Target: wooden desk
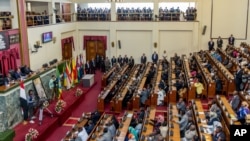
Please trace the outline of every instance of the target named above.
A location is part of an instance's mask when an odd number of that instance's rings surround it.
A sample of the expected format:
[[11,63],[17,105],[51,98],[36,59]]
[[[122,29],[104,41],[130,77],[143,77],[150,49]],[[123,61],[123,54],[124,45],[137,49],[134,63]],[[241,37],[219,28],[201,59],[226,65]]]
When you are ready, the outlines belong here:
[[208,61],[209,59],[210,64],[212,64],[216,67],[218,71],[217,71],[219,76],[223,82],[224,86],[223,84],[223,90],[225,94],[232,93],[235,89],[234,77],[229,70],[226,69],[224,65],[223,65],[217,60],[210,55],[209,52],[206,51],[206,57]]
[[124,84],[125,88],[124,86],[122,90],[121,89],[121,94],[118,95],[118,97],[113,98],[114,104],[115,104],[114,109],[115,112],[120,113],[122,110],[122,104],[125,97],[127,93],[129,88],[127,87],[131,85],[132,85],[132,84],[136,78],[135,77],[137,74],[140,66],[139,65],[135,65],[132,70],[132,71],[129,76],[127,83],[128,84]]
[[87,124],[88,120],[87,118],[83,118],[82,121],[79,122],[74,126],[73,127],[68,133],[72,135],[72,137],[67,137],[67,136],[62,140],[67,141],[68,141],[72,139],[74,134],[74,132],[78,131],[78,127],[80,127],[85,128],[83,127]]
[[101,85],[101,87],[102,89],[108,85],[108,81],[107,83],[109,77],[113,74],[111,73],[115,73],[117,65],[114,65],[109,71],[102,76]]
[[105,108],[105,100],[106,98],[114,88],[115,84],[116,86],[117,80],[118,79],[116,79],[112,81],[107,87],[103,93],[98,96],[97,107],[98,111],[103,112]]
[[[100,136],[103,132],[104,127],[105,123],[106,123],[112,120],[112,116],[114,115],[110,114],[103,114],[103,115],[97,123],[91,133],[89,134],[88,141],[96,141],[96,139],[100,137]],[[93,135],[97,136],[94,138],[92,138]],[[100,130],[97,130],[97,126],[99,129]],[[106,119],[105,117],[106,115]]]
[[[179,114],[175,103],[169,103],[171,104],[168,104],[172,106],[169,106],[168,111],[169,116],[168,117],[168,134],[167,138],[169,138],[166,140],[171,141],[171,140],[174,141],[181,141],[180,130],[179,123],[178,123],[174,121],[179,121],[179,118],[175,115],[178,115]],[[172,130],[173,134],[171,137],[170,133]],[[172,126],[173,124],[173,128]],[[173,114],[170,114],[171,113]]]
[[[152,124],[149,124],[150,119],[151,120],[155,120],[156,107],[155,109],[155,107],[151,107],[149,111],[149,115],[145,115],[147,116],[145,120],[149,121],[148,122],[148,124],[144,124],[143,127],[141,135],[141,137],[144,136],[145,137],[151,134],[152,132],[153,134],[153,130],[154,128]],[[144,130],[145,129],[147,130]]]
[[120,132],[119,136],[114,137],[119,141],[124,141],[128,132],[128,129],[130,125],[133,115],[133,111],[129,111],[126,117],[126,120],[125,121],[121,121],[123,125],[122,128],[116,129]]
[[[216,99],[217,103],[220,108],[222,112],[222,115],[225,121],[228,128],[229,130],[230,128],[230,124],[232,123],[234,125],[241,125],[240,122],[236,121],[233,121],[231,120],[237,118],[237,116],[235,112],[233,110],[230,104],[226,98],[225,96],[217,96]],[[228,115],[229,113],[229,117]]]
[[190,67],[189,62],[186,56],[187,55],[184,55],[182,56],[183,60],[183,67],[186,79],[186,82],[188,86],[188,88],[186,97],[183,97],[187,99],[185,100],[188,101],[192,99],[195,99],[196,97],[196,89],[193,84],[192,82],[192,85],[190,81],[193,80],[193,76],[192,78]]
[[[203,137],[204,137],[206,141],[212,141],[212,137],[211,134],[206,133],[202,133],[201,129],[200,131],[201,127],[203,127],[207,126],[207,125],[206,121],[205,123],[201,121],[203,121],[206,120],[205,113],[203,109],[202,104],[200,100],[196,99],[197,100],[192,101],[192,107],[193,113],[196,117],[195,120],[198,131],[198,134],[200,138],[201,141]],[[200,122],[196,119],[198,118],[201,122]]]
[[214,80],[213,80],[211,75],[207,68],[203,68],[205,67],[201,65],[202,61],[199,55],[197,54],[198,53],[194,54],[195,59],[198,67],[202,74],[203,85],[204,85],[203,95],[207,96],[209,98],[214,98],[215,94],[215,84]]
[[222,58],[226,59],[225,58],[229,59],[232,63],[233,66],[232,67],[229,71],[232,73],[236,72],[237,70],[238,63],[236,62],[235,58],[233,58],[224,51],[224,50],[217,48],[218,53],[222,56]]

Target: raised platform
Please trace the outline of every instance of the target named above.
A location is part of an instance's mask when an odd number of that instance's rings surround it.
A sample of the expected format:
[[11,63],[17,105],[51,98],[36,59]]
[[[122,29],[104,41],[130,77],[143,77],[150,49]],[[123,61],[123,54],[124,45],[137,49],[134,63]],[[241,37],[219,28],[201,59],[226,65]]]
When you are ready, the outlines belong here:
[[[37,124],[39,123],[38,118],[35,119],[35,124],[30,124],[29,122],[26,126],[21,123],[14,128],[16,134],[18,134],[18,136],[14,138],[14,141],[22,141],[25,139],[25,135],[31,127],[32,128],[36,129],[39,133],[39,136],[35,140],[37,141],[46,140],[45,138],[51,133],[58,127],[62,125],[71,115],[72,113],[72,109],[76,108],[81,102],[90,89],[97,83],[95,82],[92,86],[88,88],[84,88],[82,87],[82,83],[80,83],[75,87],[67,91],[63,91],[62,97],[63,95],[63,99],[66,103],[66,106],[62,112],[58,114],[59,113],[56,113],[54,109],[56,102],[57,101],[52,102],[49,106],[48,109],[52,112],[53,112],[54,117],[50,117],[50,113],[49,115],[45,110],[44,115],[45,115],[44,118],[42,125]],[[78,88],[82,89],[83,93],[83,94],[77,97],[75,94],[77,88]],[[38,116],[39,115],[35,116],[38,117]]]

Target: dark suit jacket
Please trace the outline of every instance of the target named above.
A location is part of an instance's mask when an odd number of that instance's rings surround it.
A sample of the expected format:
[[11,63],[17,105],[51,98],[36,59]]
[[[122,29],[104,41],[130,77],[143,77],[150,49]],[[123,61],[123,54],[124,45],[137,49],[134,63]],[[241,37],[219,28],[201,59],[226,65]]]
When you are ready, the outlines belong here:
[[218,39],[217,42],[217,47],[222,47],[223,41],[222,39]]
[[228,41],[229,45],[234,45],[235,38],[233,37],[229,37]]
[[209,41],[208,44],[209,50],[212,50],[214,47],[214,42],[212,41],[213,42]]
[[158,60],[158,54],[152,54],[152,60],[153,62],[157,62]]
[[233,110],[236,111],[237,111],[238,105],[239,107],[240,99],[238,95],[235,96],[234,95],[230,103],[232,107]]
[[116,62],[116,58],[112,58],[111,61],[112,67]]
[[123,58],[124,63],[128,63],[128,58],[126,57]]
[[145,64],[147,61],[147,57],[145,56],[141,56],[141,64]]
[[236,87],[236,90],[239,91],[240,91],[240,85],[242,81],[243,70],[238,71],[240,72],[236,72],[235,81],[236,85],[235,83]]
[[134,64],[134,59],[133,58],[131,59],[130,57],[129,62],[129,63],[132,67]]
[[123,62],[123,58],[119,57],[118,57],[117,61],[119,62],[117,63],[122,63]]

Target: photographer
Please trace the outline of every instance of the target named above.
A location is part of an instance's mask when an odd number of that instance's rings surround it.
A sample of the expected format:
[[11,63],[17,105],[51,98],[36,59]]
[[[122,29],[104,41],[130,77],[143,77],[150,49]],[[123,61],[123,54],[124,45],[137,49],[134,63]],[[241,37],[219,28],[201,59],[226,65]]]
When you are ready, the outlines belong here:
[[58,81],[55,75],[52,75],[52,76],[49,82],[49,88],[50,88],[52,92],[52,96],[51,99],[54,100],[56,99],[54,98],[58,98]]

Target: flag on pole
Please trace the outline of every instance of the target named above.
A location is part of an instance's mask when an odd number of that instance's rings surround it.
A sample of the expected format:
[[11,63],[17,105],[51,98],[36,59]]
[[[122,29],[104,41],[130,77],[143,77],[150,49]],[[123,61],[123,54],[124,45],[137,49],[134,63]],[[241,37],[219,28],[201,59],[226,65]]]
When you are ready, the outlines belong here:
[[73,57],[72,60],[72,76],[73,82],[72,80],[73,84],[78,83],[77,73],[76,62],[75,57]]
[[25,99],[23,100],[27,100],[27,99],[24,86],[23,80],[21,80],[20,85],[20,98]]
[[81,65],[80,67],[80,57],[77,56],[76,62],[77,72],[77,78],[79,82],[81,78],[80,69]]
[[66,73],[70,83],[72,82],[71,75],[71,69],[69,65],[69,62],[66,62]]
[[62,94],[61,81],[60,77],[60,73],[58,69],[58,66],[56,69],[56,78],[58,82],[58,99],[63,99]]
[[67,62],[66,62],[64,66],[64,87],[65,85],[66,89],[70,89],[71,87],[71,82],[69,76],[70,78],[69,74],[69,70]]
[[20,105],[22,109],[23,116],[24,122],[24,124],[27,124],[28,116],[28,104],[25,90],[24,85],[23,79],[22,81],[21,79],[20,86],[20,95],[19,93],[20,100]]

